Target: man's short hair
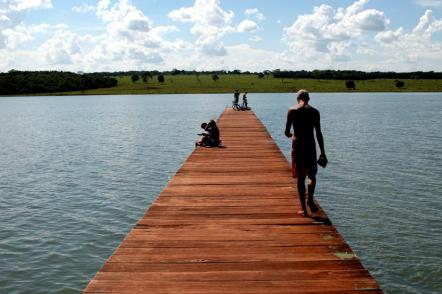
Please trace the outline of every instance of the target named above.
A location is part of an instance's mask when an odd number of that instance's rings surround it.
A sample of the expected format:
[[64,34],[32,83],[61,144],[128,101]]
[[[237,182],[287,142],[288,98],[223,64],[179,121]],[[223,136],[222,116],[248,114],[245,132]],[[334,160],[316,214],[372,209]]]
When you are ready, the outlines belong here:
[[202,129],[205,129],[207,127],[207,123],[202,123],[201,126]]
[[308,102],[310,98],[309,96],[309,92],[306,90],[302,89],[297,92],[297,100],[301,100],[305,102]]

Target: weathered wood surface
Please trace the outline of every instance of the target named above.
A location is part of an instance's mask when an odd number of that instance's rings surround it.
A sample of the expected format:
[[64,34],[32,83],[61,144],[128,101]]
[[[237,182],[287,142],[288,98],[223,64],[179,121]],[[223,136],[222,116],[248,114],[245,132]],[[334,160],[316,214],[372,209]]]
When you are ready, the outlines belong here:
[[[310,293],[382,293],[379,286],[366,270],[334,227],[297,215],[300,207],[289,165],[287,161],[262,124],[252,111],[237,112],[227,108],[218,121],[225,148],[198,148],[193,152],[145,214],[85,289],[85,293]],[[321,209],[320,216],[327,217]]]

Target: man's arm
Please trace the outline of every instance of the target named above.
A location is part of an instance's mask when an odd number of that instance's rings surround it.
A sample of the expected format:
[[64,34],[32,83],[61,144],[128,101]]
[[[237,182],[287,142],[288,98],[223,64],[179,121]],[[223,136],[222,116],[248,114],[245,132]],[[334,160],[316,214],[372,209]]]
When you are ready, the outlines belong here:
[[321,155],[325,156],[324,140],[323,137],[320,124],[320,115],[318,110],[318,114],[317,117],[315,121],[315,130],[316,136],[320,149]]
[[286,137],[291,138],[293,136],[291,132],[292,120],[292,113],[291,109],[289,109],[287,115],[286,125],[285,129],[285,133]]

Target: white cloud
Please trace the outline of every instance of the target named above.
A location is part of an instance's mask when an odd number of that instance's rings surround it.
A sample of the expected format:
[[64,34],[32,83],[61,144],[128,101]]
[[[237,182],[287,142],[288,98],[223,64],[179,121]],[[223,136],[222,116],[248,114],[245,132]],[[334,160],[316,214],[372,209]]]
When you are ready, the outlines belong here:
[[261,21],[265,19],[265,16],[256,8],[247,8],[244,13],[247,17],[255,17],[256,19]]
[[278,52],[254,48],[247,44],[236,44],[238,45],[228,46],[228,50],[232,53],[223,60],[223,69],[230,70],[239,69],[253,71],[262,71],[268,69],[274,69],[279,67],[283,63],[280,59],[280,55]]
[[52,1],[50,0],[16,0],[14,1],[7,1],[5,2],[10,2],[10,7],[14,10],[19,10],[17,11],[32,9],[43,9],[52,8]]
[[436,32],[440,31],[442,28],[442,20],[435,20],[433,16],[433,14],[431,10],[426,10],[425,14],[421,17],[418,23],[414,29],[413,28],[413,33],[418,34],[431,35]]
[[442,43],[432,40],[433,34],[442,31],[442,20],[434,18],[431,10],[427,10],[417,23],[413,30],[406,32],[402,27],[394,31],[388,31],[376,34],[375,40],[379,42],[382,47],[379,51],[383,56],[384,62],[394,68],[406,65],[414,70],[424,67],[431,69],[436,64],[440,64],[440,52],[442,52]]
[[382,43],[391,43],[395,41],[399,40],[399,39],[403,32],[403,28],[401,27],[395,31],[389,30],[380,32],[375,36],[375,40]]
[[26,11],[32,9],[44,9],[52,7],[52,2],[49,0],[2,0],[0,3],[0,49],[7,48],[15,48],[20,45],[20,43],[26,42],[32,39],[32,36],[24,28],[22,24]]
[[239,24],[237,28],[238,32],[252,32],[257,30],[258,28],[258,24],[253,21],[247,19],[245,20],[244,20]]
[[[179,31],[175,26],[154,26],[148,17],[128,0],[119,0],[115,1],[105,0],[100,0],[97,4],[95,12],[98,18],[103,21],[106,28],[105,32],[95,36],[73,32],[68,28],[59,26],[53,35],[40,45],[37,51],[40,57],[41,62],[52,68],[65,68],[71,70],[95,71],[104,70],[123,70],[142,69],[152,65],[161,66],[164,62],[163,54],[172,54],[178,50],[187,50],[188,44],[181,40],[168,41],[164,38],[169,33]],[[47,26],[43,26],[34,28],[36,31]]]
[[182,7],[178,9],[174,10],[169,13],[169,16],[172,20],[186,22],[192,22],[196,24],[205,24],[211,26],[222,26],[231,22],[234,16],[233,10],[228,12],[223,10],[220,6],[219,0],[196,0],[193,6],[189,7]]
[[130,1],[126,0],[119,0],[112,6],[110,0],[99,0],[96,13],[98,17],[102,19],[107,24],[108,30],[111,34],[129,37],[127,38],[133,37],[133,33],[137,31],[146,32],[150,30],[151,23],[147,16],[145,16],[143,12],[132,5]]
[[195,44],[196,49],[201,53],[208,55],[222,56],[228,53],[221,40],[221,39],[227,32],[235,31],[230,25],[234,16],[233,11],[225,11],[221,8],[219,0],[195,0],[193,6],[188,7],[184,7],[174,10],[169,13],[169,18],[175,21],[182,22],[188,22],[194,24],[191,29],[191,33],[197,36]]
[[53,64],[63,65],[72,63],[72,59],[71,55],[78,53],[78,44],[72,43],[73,39],[72,35],[68,37],[67,32],[61,31],[56,33],[53,37],[42,44],[39,49],[40,49],[46,63]]
[[428,7],[442,7],[442,0],[415,0],[414,2],[419,5],[421,6]]
[[96,7],[95,6],[83,3],[77,6],[72,7],[72,9],[74,12],[83,13],[92,13],[96,11]]
[[5,40],[7,40],[6,48],[9,50],[15,50],[23,44],[24,44],[29,41],[33,40],[33,37],[26,26],[20,24],[12,28],[8,28],[4,30],[3,30],[2,34],[5,36]]
[[244,10],[244,19],[235,21],[233,12],[222,8],[220,0],[195,0],[192,5],[175,9],[168,14],[170,19],[177,22],[190,24],[190,33],[195,36],[193,41],[176,39],[177,25],[156,25],[151,18],[129,0],[98,0],[95,5],[81,4],[72,8],[74,12],[94,14],[103,26],[92,35],[82,33],[64,24],[36,23],[27,25],[23,20],[28,10],[52,7],[51,1],[32,1],[0,0],[0,70],[19,69],[58,69],[74,71],[102,71],[150,69],[168,70],[172,68],[206,70],[224,69],[229,70],[236,69],[258,71],[269,69],[347,69],[370,70],[440,70],[442,45],[434,35],[442,30],[442,20],[435,18],[431,10],[425,12],[412,29],[390,27],[390,22],[383,11],[366,8],[368,0],[354,0],[350,6],[341,8],[324,5],[316,6],[310,14],[296,16],[291,24],[285,25],[282,38],[287,50],[279,52],[254,48],[261,44],[262,38],[255,33],[242,38],[250,44],[233,44],[235,38],[226,39],[227,34],[255,32],[261,28],[260,21],[265,17],[255,7]]
[[289,27],[285,27],[283,40],[288,44],[291,51],[300,58],[324,58],[322,54],[328,54],[325,58],[331,59],[346,60],[350,60],[350,50],[352,43],[362,38],[368,33],[372,31],[377,32],[385,30],[389,22],[382,11],[371,9],[363,9],[368,0],[359,0],[346,8],[339,8],[336,10],[332,7],[327,5],[323,5],[314,8],[312,14],[298,16],[297,20]]
[[383,12],[373,9],[368,9],[370,10],[365,10],[358,13],[354,16],[354,20],[361,30],[370,31],[381,31],[385,29],[389,23],[389,20],[385,17]]

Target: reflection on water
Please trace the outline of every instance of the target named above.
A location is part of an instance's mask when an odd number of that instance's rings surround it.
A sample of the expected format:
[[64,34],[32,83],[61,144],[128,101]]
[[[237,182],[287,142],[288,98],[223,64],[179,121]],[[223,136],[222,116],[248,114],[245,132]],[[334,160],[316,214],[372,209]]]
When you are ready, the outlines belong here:
[[[218,116],[231,100],[231,95],[142,95],[136,96],[105,96],[0,98],[0,293],[77,293],[81,291],[190,153],[201,122]],[[442,255],[439,244],[442,240],[441,209],[442,140],[441,130],[442,98],[440,94],[313,94],[311,103],[320,110],[329,164],[326,169],[320,169],[317,192],[319,200],[333,222],[387,293],[435,293],[442,288],[440,279]],[[290,94],[249,94],[249,102],[287,156],[289,145],[283,134],[286,109],[295,102]]]

